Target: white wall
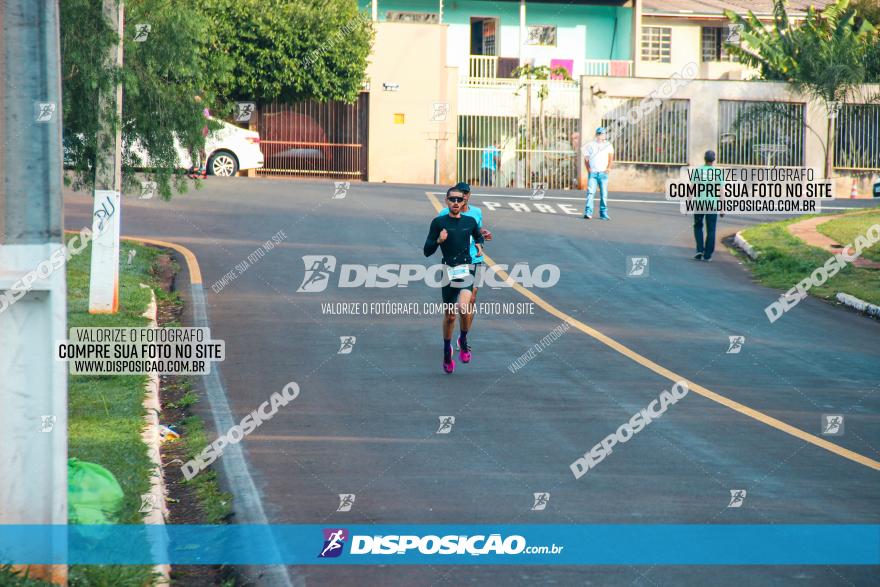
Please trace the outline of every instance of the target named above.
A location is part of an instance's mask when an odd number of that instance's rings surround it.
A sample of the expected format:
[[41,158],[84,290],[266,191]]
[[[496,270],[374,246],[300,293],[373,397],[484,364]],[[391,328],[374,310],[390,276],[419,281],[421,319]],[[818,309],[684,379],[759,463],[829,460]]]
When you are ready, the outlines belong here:
[[[441,142],[439,155],[441,184],[455,181],[455,149],[457,142],[457,70],[445,66],[447,25],[381,22],[376,25],[376,35],[367,72],[370,79],[368,177],[370,182],[433,183],[434,169],[434,142],[428,138],[446,135],[446,140]],[[444,121],[431,121],[433,103],[449,103],[449,111]],[[399,91],[383,91],[383,82],[399,83]],[[403,124],[395,123],[395,114],[404,114]]]
[[[827,113],[823,105],[794,93],[788,85],[782,82],[705,80],[695,79],[676,90],[672,98],[689,100],[688,131],[688,165],[697,167],[703,163],[703,153],[709,149],[718,150],[718,100],[782,101],[806,103],[805,117],[807,125],[815,131],[806,130],[804,137],[804,166],[813,168],[819,177],[825,177],[825,153],[824,146],[827,142]],[[592,131],[601,123],[603,115],[616,105],[614,98],[645,97],[665,83],[665,79],[582,76],[581,88],[594,88],[606,93],[600,98],[594,98],[591,92],[583,91],[581,98],[581,136],[592,136]],[[678,172],[678,165],[664,165],[616,164],[615,181],[635,191],[664,191],[664,179],[674,177]],[[835,190],[837,198],[848,198],[853,173],[836,169],[833,173],[837,183]],[[880,89],[879,85],[865,85],[860,88],[861,96],[875,95]],[[868,174],[860,178],[863,193],[867,193],[870,182]],[[583,178],[584,170],[582,164],[579,178]]]
[[459,67],[459,72],[463,75],[467,75],[469,63],[468,59],[470,51],[470,29],[468,25],[452,24],[447,24],[447,66],[452,67]]
[[[744,79],[743,75],[750,77],[758,72],[736,62],[703,62],[701,53],[702,43],[702,26],[724,26],[726,21],[698,20],[662,18],[644,16],[642,27],[654,26],[671,28],[671,63],[663,63],[640,61],[639,75],[645,77],[668,77],[676,72],[680,72],[687,63],[694,62],[700,65],[699,77],[703,79]],[[641,59],[641,41],[637,57]]]
[[548,47],[527,45],[523,47],[523,60],[533,59],[536,66],[545,65],[549,66],[552,59],[571,59],[574,63],[573,75],[577,76],[582,74],[584,70],[584,56],[586,52],[586,39],[587,31],[583,24],[572,28],[558,28],[557,33],[557,47]]
[[[545,65],[549,66],[552,58],[571,59],[574,63],[573,77],[584,74],[584,57],[586,53],[587,31],[584,25],[573,27],[558,27],[557,32],[557,47],[549,47],[524,45],[522,53],[524,61],[533,58],[536,66]],[[451,67],[458,67],[463,76],[468,74],[468,58],[470,54],[470,26],[461,24],[449,24],[448,28],[447,65]],[[518,26],[506,26],[501,26],[496,41],[497,54],[501,57],[519,57],[520,30]]]

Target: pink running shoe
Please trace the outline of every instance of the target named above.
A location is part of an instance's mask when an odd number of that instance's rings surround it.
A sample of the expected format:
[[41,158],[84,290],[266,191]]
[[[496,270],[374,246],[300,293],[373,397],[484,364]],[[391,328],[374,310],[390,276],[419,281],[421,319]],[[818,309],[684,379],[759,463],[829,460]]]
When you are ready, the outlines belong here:
[[449,362],[446,362],[445,358],[444,357],[443,368],[446,374],[452,374],[455,368],[455,362],[450,356]]
[[460,339],[458,340],[459,354],[460,358],[463,363],[470,363],[472,355],[470,346],[466,344],[462,345]]

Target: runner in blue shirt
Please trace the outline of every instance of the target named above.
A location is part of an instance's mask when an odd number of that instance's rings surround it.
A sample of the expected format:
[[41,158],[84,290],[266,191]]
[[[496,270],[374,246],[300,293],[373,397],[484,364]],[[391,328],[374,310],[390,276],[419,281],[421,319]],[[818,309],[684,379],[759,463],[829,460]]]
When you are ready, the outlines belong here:
[[481,151],[480,185],[485,186],[493,186],[495,175],[497,171],[497,165],[501,155],[501,152],[496,143],[492,143]]

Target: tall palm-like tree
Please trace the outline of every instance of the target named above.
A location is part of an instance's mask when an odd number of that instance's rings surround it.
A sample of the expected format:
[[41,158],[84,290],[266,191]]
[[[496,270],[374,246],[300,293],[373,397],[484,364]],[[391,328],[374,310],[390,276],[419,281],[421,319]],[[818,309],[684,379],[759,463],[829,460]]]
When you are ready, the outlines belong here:
[[866,56],[875,38],[876,28],[866,19],[857,18],[857,10],[850,6],[850,0],[838,0],[820,12],[810,7],[803,22],[797,26],[788,15],[785,0],[775,0],[773,24],[767,27],[750,11],[745,17],[726,10],[726,15],[734,25],[739,25],[741,45],[728,44],[728,51],[741,62],[759,70],[763,79],[785,81],[797,92],[824,104],[829,114],[827,128],[829,140],[825,147],[826,177],[830,177],[833,163],[834,119],[840,104],[857,96],[861,85],[867,81]]

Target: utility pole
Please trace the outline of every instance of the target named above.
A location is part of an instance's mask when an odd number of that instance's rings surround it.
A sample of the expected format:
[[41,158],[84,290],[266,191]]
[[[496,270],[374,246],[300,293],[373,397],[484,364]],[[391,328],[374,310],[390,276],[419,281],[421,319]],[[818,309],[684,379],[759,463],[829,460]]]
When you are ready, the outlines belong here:
[[641,50],[641,42],[642,0],[632,0],[632,30],[631,49],[633,66],[632,69],[632,77],[639,77],[640,72]]
[[[62,525],[67,523],[67,368],[64,362],[54,360],[54,342],[66,338],[66,280],[64,266],[55,269],[48,261],[61,254],[63,236],[60,55],[58,1],[0,0],[0,431],[0,524]],[[66,583],[66,566],[30,566],[30,576]],[[66,539],[47,537],[40,550],[61,557],[67,550]]]
[[519,66],[521,67],[525,64],[523,56],[523,49],[527,39],[526,16],[526,5],[525,0],[520,0],[519,15],[519,29],[518,50]]
[[[94,314],[101,313],[116,313],[118,309],[118,292],[121,202],[121,139],[122,91],[121,84],[117,84],[113,91],[101,94],[99,98],[99,119],[101,123],[97,139],[93,220],[92,230],[94,237],[92,242],[89,299],[89,312]],[[106,57],[107,67],[121,69],[123,59],[124,1],[120,0],[103,0],[103,15],[117,36],[117,43],[110,48]]]

